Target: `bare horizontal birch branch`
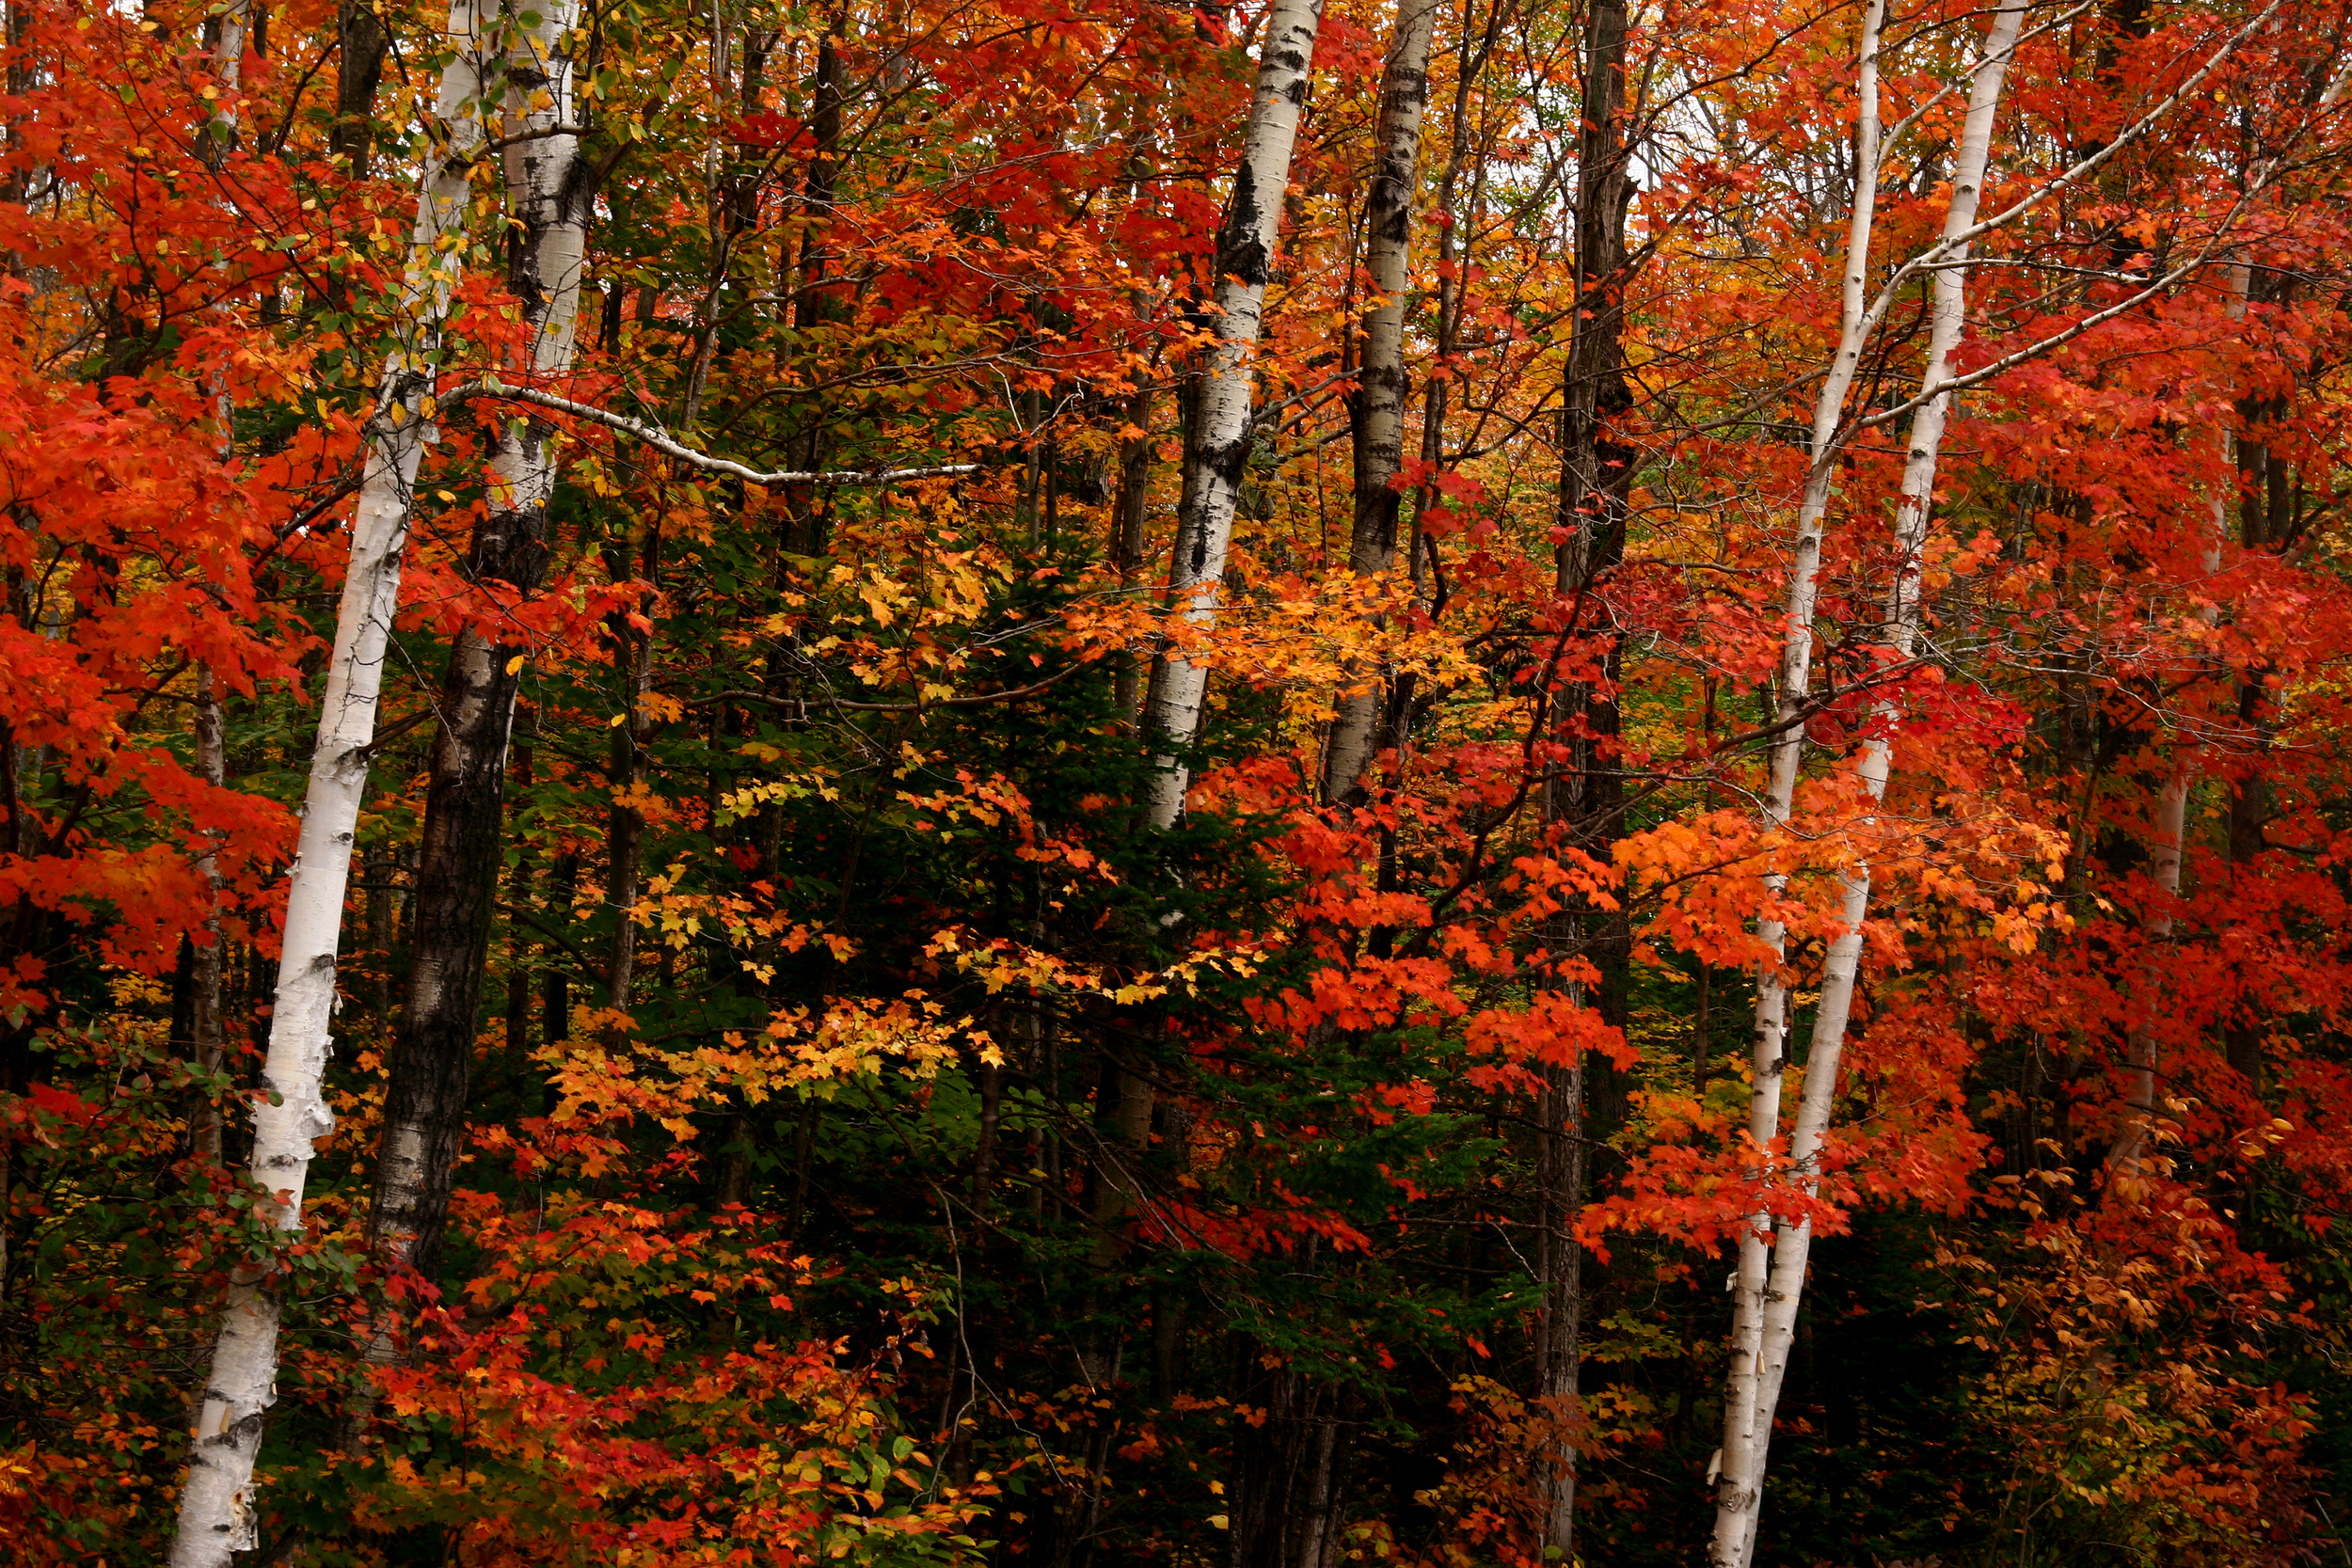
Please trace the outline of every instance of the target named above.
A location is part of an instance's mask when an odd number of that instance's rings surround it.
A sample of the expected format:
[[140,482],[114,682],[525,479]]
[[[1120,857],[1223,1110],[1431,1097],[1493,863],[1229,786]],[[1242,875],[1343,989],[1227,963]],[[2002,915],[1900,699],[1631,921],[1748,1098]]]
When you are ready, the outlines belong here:
[[766,472],[685,446],[661,428],[596,406],[532,388],[509,386],[492,380],[472,383],[437,395],[440,408],[486,399],[523,404],[574,416],[632,437],[673,458],[705,471],[728,474],[760,485],[802,483],[835,486],[873,485],[927,478],[958,476],[977,471],[978,464],[926,466],[894,469]]

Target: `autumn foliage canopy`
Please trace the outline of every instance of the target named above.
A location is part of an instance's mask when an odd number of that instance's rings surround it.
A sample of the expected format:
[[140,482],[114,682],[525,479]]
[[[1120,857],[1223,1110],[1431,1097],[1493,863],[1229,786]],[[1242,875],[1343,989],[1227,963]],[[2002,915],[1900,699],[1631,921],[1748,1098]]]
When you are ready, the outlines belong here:
[[32,1565],[1204,1568],[2306,1564],[2352,1552],[2352,10],[2341,0],[0,0],[0,1557]]

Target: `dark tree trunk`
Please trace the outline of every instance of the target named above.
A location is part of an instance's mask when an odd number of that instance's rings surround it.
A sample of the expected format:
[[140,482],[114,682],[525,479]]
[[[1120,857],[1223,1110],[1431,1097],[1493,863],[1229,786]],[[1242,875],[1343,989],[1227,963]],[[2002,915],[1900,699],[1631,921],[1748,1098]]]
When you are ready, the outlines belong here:
[[[218,860],[221,839],[211,834],[197,867],[207,882],[206,940],[190,952],[189,1044],[191,1059],[207,1076],[218,1072],[226,1061],[223,999],[226,944],[221,911],[224,889]],[[225,717],[215,678],[209,667],[199,667],[195,731],[198,768],[208,784],[223,788],[227,776]],[[193,1153],[211,1168],[221,1168],[223,1158],[223,1113],[219,1102],[207,1088],[199,1092],[191,1110],[191,1142]]]
[[338,21],[339,37],[336,117],[328,135],[329,152],[349,158],[353,177],[366,176],[374,136],[374,103],[390,39],[371,0],[342,0]]
[[[516,1070],[528,1062],[530,1050],[531,969],[528,944],[520,919],[510,916],[507,932],[504,1009],[505,1046],[511,1062],[510,1070]],[[527,848],[518,847],[516,865],[510,880],[510,909],[518,912],[530,906],[532,878]],[[516,786],[523,787],[529,784],[529,760],[527,752],[517,770]]]
[[[503,845],[505,772],[521,651],[469,628],[458,637],[447,667],[413,889],[408,989],[394,1044],[370,1227],[378,1247],[430,1279],[436,1271],[454,1168],[465,1132],[469,1082]],[[547,567],[545,511],[488,515],[481,525],[468,563],[474,581],[502,581],[527,594],[538,588]]]
[[[1630,194],[1625,125],[1626,0],[1595,0],[1588,24],[1577,208],[1576,310],[1564,397],[1556,590],[1578,629],[1606,621],[1591,606],[1623,559],[1633,453],[1613,428],[1631,404],[1621,339],[1628,264],[1624,227]],[[1585,1153],[1623,1115],[1625,1085],[1609,1063],[1578,1061],[1549,1067],[1542,1104],[1538,1260],[1544,1291],[1536,1345],[1538,1396],[1565,1418],[1575,1414],[1587,1270],[1572,1227],[1584,1203],[1589,1173]],[[1599,679],[1562,687],[1559,710],[1566,775],[1547,796],[1565,843],[1606,865],[1622,829],[1623,784],[1618,761],[1620,640],[1612,634],[1599,649]],[[1557,924],[1559,950],[1590,958],[1601,972],[1597,1004],[1606,1022],[1624,1024],[1629,934],[1622,914],[1587,908],[1566,911]],[[1565,1449],[1549,1481],[1544,1540],[1565,1560],[1573,1560],[1576,1455]]]
[[1229,1470],[1229,1568],[1328,1568],[1339,1560],[1337,1545],[1343,1529],[1354,1394],[1343,1386],[1318,1383],[1287,1365],[1266,1368],[1265,1346],[1252,1335],[1235,1336],[1233,1398],[1248,1413],[1232,1423],[1232,1456]]

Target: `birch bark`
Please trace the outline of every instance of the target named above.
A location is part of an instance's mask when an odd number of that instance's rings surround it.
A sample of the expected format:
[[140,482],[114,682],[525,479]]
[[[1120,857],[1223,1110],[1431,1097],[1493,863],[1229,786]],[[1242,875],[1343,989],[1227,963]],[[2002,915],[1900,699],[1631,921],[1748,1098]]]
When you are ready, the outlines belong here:
[[[1885,3],[1868,0],[1863,14],[1858,50],[1854,195],[1842,276],[1839,341],[1817,402],[1808,449],[1810,463],[1799,512],[1783,633],[1776,736],[1770,752],[1764,816],[1768,831],[1784,825],[1790,812],[1802,746],[1802,720],[1810,693],[1811,658],[1824,519],[1832,488],[1844,404],[1868,336],[1867,278],[1882,151],[1878,77]],[[1725,1393],[1724,1443],[1716,1458],[1717,1534],[1710,1560],[1719,1568],[1743,1568],[1747,1534],[1760,1497],[1761,1473],[1749,1447],[1757,1416],[1772,1215],[1761,1210],[1749,1215],[1740,1234],[1733,1289],[1734,1315]],[[1788,995],[1778,968],[1786,955],[1786,927],[1769,915],[1758,923],[1757,936],[1769,954],[1759,979],[1753,1043],[1749,1136],[1760,1159],[1778,1134]],[[1788,879],[1777,872],[1766,878],[1767,894],[1778,897]]]
[[[476,626],[455,637],[444,680],[416,876],[410,981],[391,1062],[369,1226],[371,1244],[389,1262],[434,1276],[465,1124],[469,1083],[499,866],[507,754],[525,648]],[[570,371],[590,201],[576,133],[569,38],[578,19],[574,0],[548,0],[534,27],[511,23],[498,95],[510,222],[509,287],[532,335],[525,370],[533,382],[559,379]],[[469,577],[527,594],[538,588],[547,565],[548,505],[556,476],[551,426],[541,417],[502,418],[491,464],[494,504],[476,530],[468,563]],[[388,1335],[378,1334],[366,1359],[384,1365],[393,1353]]]
[[[1931,331],[1919,401],[1911,428],[1896,523],[1897,561],[1884,600],[1887,641],[1898,662],[1913,656],[1922,624],[1922,562],[1950,394],[1943,388],[1965,323],[1965,261],[1990,159],[1994,124],[2026,12],[2023,0],[2009,0],[1995,13],[1973,78],[1969,104],[1954,163],[1940,265],[1931,283]],[[1811,1221],[1802,1218],[1778,1235],[1763,1290],[1752,1296],[1751,1279],[1763,1272],[1761,1226],[1742,1236],[1740,1312],[1756,1346],[1745,1401],[1727,1399],[1724,1483],[1719,1495],[1714,1557],[1721,1568],[1745,1568],[1753,1554],[1772,1418],[1793,1336],[1812,1236]],[[1808,1198],[1818,1191],[1820,1155],[1829,1125],[1868,912],[1870,868],[1864,860],[1844,875],[1838,935],[1829,948],[1810,1037],[1804,1091],[1789,1138],[1787,1164],[1798,1190]],[[1891,773],[1891,730],[1899,709],[1882,702],[1874,711],[1878,732],[1864,745],[1857,770],[1873,803],[1882,800]],[[1789,814],[1803,730],[1793,723],[1774,746],[1771,809],[1779,822]],[[1768,1006],[1776,1043],[1785,1035],[1788,1002],[1786,981],[1776,969],[1759,984],[1757,1050],[1762,1054]],[[1774,1051],[1770,1090],[1759,1060],[1757,1100],[1770,1092],[1772,1117],[1752,1115],[1751,1132],[1761,1148],[1778,1134],[1778,1076],[1784,1062]],[[1818,487],[1825,506],[1830,467],[1818,457],[1807,498]],[[1802,659],[1809,684],[1811,608],[1807,602]],[[1793,594],[1788,645],[1799,641]],[[1838,410],[1829,411],[1833,441]],[[1875,110],[1875,79],[1867,86]]]
[[[312,1143],[334,1126],[321,1085],[336,994],[336,962],[351,850],[366,783],[389,638],[431,404],[433,360],[448,305],[457,233],[469,202],[470,167],[484,136],[476,106],[486,70],[477,43],[477,0],[457,0],[447,25],[453,57],[443,75],[434,116],[437,136],[424,171],[406,272],[400,341],[385,366],[351,530],[352,539],[294,867],[262,1089],[255,1101],[251,1180],[270,1196],[262,1212],[282,1232],[299,1234]],[[267,1263],[245,1265],[231,1277],[195,1429],[169,1560],[172,1568],[221,1568],[256,1543],[251,1478],[274,1389],[282,1304],[277,1269]]]
[[[1239,489],[1250,449],[1255,351],[1320,18],[1321,0],[1279,0],[1267,21],[1240,164],[1216,248],[1215,298],[1219,337],[1201,384],[1199,411],[1184,455],[1183,499],[1170,578],[1171,595],[1191,626],[1215,626]],[[1159,828],[1171,827],[1182,815],[1190,775],[1183,755],[1197,735],[1207,686],[1207,668],[1171,653],[1155,680],[1146,724],[1160,750],[1147,797],[1150,818]]]
[[[1358,578],[1377,578],[1393,566],[1401,497],[1392,483],[1402,467],[1406,406],[1410,387],[1404,353],[1414,200],[1418,186],[1420,144],[1428,93],[1428,66],[1438,10],[1438,0],[1402,0],[1381,86],[1375,164],[1367,204],[1367,273],[1380,303],[1366,314],[1355,422],[1355,502],[1349,564]],[[1342,692],[1326,752],[1324,791],[1327,800],[1351,796],[1373,760],[1383,693],[1375,682]]]

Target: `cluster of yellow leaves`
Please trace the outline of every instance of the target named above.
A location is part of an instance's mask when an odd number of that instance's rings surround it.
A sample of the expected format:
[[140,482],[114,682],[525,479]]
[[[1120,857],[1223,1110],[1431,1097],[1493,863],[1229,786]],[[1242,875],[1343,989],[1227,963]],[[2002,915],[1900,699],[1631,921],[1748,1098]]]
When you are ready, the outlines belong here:
[[943,1006],[919,990],[910,990],[900,998],[884,1003],[836,1000],[818,1014],[803,1007],[780,1011],[767,1026],[766,1037],[781,1044],[788,1060],[780,1082],[795,1086],[806,1085],[820,1097],[829,1097],[839,1081],[879,1075],[886,1063],[894,1063],[905,1076],[928,1080],[969,1047],[985,1065],[1001,1065],[1003,1055],[992,1037],[968,1015],[948,1018]]
[[1196,995],[1200,982],[1213,972],[1243,979],[1254,974],[1261,963],[1258,942],[1194,953],[1160,970],[1141,972],[1122,981],[1102,970],[1066,962],[1056,956],[999,937],[967,948],[967,932],[952,927],[937,931],[925,950],[926,958],[947,960],[960,972],[979,978],[991,995],[1019,988],[1048,995],[1101,997],[1120,1006],[1132,1006],[1180,990]]
[[[797,953],[813,942],[823,944],[837,961],[847,961],[855,952],[854,943],[846,936],[765,911],[741,897],[681,892],[688,872],[684,862],[674,862],[660,873],[648,878],[644,894],[630,912],[639,927],[657,931],[663,944],[683,952],[704,929],[707,921],[739,950],[766,942],[787,953]],[[769,966],[756,964],[750,966],[766,980]]]
[[695,1137],[694,1113],[738,1102],[755,1105],[788,1091],[829,1099],[843,1081],[877,1077],[891,1067],[908,1078],[929,1079],[969,1049],[992,1066],[1003,1060],[994,1040],[967,1015],[949,1016],[942,1005],[917,989],[888,1002],[835,1001],[819,1009],[784,1008],[757,1034],[729,1031],[718,1040],[676,1048],[627,1037],[622,1015],[602,1015],[624,1028],[597,1028],[598,1015],[582,1013],[572,1037],[536,1052],[559,1097],[551,1120],[560,1125],[582,1121],[601,1125],[648,1117],[682,1142]]
[[[1279,687],[1295,692],[1295,720],[1328,721],[1340,695],[1359,692],[1405,673],[1435,685],[1476,687],[1484,673],[1456,631],[1439,629],[1415,610],[1416,594],[1409,578],[1400,571],[1358,578],[1347,574],[1287,575],[1265,579],[1224,603],[1214,625],[1197,624],[1181,606],[1171,610],[1133,610],[1120,627],[1130,642],[1174,651],[1196,666],[1231,673],[1255,685]],[[1088,624],[1107,630],[1115,618],[1105,611]]]

